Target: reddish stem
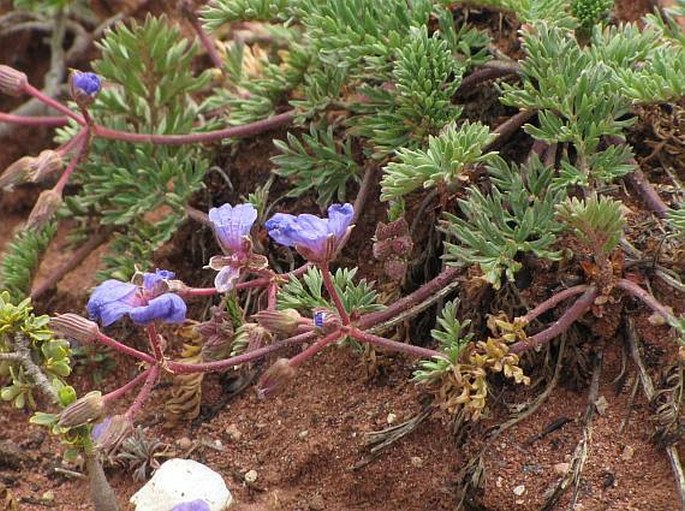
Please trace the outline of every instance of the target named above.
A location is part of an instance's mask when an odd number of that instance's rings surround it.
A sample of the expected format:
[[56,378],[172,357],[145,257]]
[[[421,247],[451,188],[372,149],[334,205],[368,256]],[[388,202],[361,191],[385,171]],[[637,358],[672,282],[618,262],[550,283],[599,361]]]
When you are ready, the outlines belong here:
[[103,344],[112,348],[122,353],[145,362],[156,365],[157,361],[153,356],[126,345],[107,336],[98,330],[97,340]]
[[555,294],[535,307],[525,315],[519,318],[523,323],[528,324],[542,314],[556,306],[567,299],[582,293],[586,291],[589,287],[587,284],[581,284],[569,288]]
[[315,338],[316,334],[312,331],[309,331],[255,350],[228,359],[211,362],[190,364],[168,361],[165,366],[169,371],[176,374],[192,373],[203,372],[201,373],[224,371],[232,367],[256,360],[274,352],[281,350],[285,348],[306,342]]
[[348,334],[360,342],[376,345],[389,350],[401,352],[416,356],[422,358],[428,358],[439,357],[446,358],[442,352],[422,347],[395,341],[379,336],[360,330],[352,326]]
[[[76,153],[72,158],[68,166],[63,173],[53,189],[61,195],[64,188],[68,182],[71,175],[76,168],[81,158],[88,150],[90,142],[89,132],[90,128],[89,127],[85,127],[82,132],[83,134],[77,143],[77,149]],[[80,132],[77,137],[81,135]]]
[[328,263],[322,263],[320,267],[324,285],[333,301],[337,311],[341,319],[343,325],[350,325],[350,320],[349,315],[345,309],[340,296],[335,287],[329,268]]
[[584,315],[591,306],[598,295],[597,289],[592,285],[584,293],[556,322],[546,329],[522,341],[520,341],[510,346],[510,352],[516,354],[520,354],[526,351],[543,345],[552,339],[565,331],[577,320]]
[[60,127],[65,125],[68,121],[67,117],[59,116],[35,116],[31,117],[7,113],[0,112],[0,122],[29,126],[46,127]]
[[319,339],[305,350],[288,360],[291,367],[296,368],[306,360],[310,358],[330,344],[341,338],[344,334],[342,330],[339,329]]
[[233,126],[220,130],[206,132],[176,135],[162,135],[156,134],[134,133],[110,129],[100,125],[93,125],[94,135],[104,138],[125,141],[133,143],[144,143],[178,145],[205,142],[212,142],[228,138],[241,138],[253,136],[291,123],[294,117],[294,111],[291,110],[269,118],[238,126]]
[[460,271],[457,267],[451,266],[447,266],[441,273],[412,293],[400,299],[385,309],[361,316],[355,324],[360,330],[366,330],[374,326],[389,320],[410,308],[421,303],[439,291],[457,277]]
[[188,297],[199,296],[212,296],[218,293],[215,287],[210,288],[186,288],[181,291],[176,291],[176,294],[184,298]]
[[158,378],[160,370],[160,365],[152,365],[149,370],[146,377],[145,382],[138,395],[125,414],[128,419],[132,419],[134,415],[138,413],[142,406],[149,396]]
[[85,121],[82,116],[77,114],[64,105],[27,83],[23,87],[24,92],[34,97],[43,103],[62,113],[68,117],[74,120],[81,125],[85,125]]
[[133,379],[124,385],[113,391],[106,394],[102,397],[105,402],[108,403],[116,400],[121,398],[125,394],[140,383],[147,378],[152,368],[150,367],[138,375]]
[[655,312],[664,317],[669,324],[673,324],[677,319],[673,314],[670,309],[660,303],[655,297],[635,283],[627,279],[620,279],[617,284],[617,287],[627,292],[631,295],[639,299]]
[[162,362],[164,358],[162,346],[159,334],[158,336],[155,322],[152,322],[147,325],[146,329],[150,346],[156,360],[160,363]]

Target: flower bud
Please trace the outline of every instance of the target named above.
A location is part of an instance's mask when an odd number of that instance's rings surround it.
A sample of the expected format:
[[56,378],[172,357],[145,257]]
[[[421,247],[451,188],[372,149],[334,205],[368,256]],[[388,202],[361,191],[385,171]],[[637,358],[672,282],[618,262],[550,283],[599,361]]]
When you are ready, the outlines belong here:
[[0,65],[0,93],[2,93],[13,96],[17,96],[23,93],[24,86],[28,84],[28,79],[26,74],[6,65]]
[[0,189],[7,189],[12,187],[15,185],[28,181],[31,170],[35,163],[36,158],[31,156],[24,156],[8,166],[0,176]]
[[72,428],[84,425],[97,420],[101,418],[105,408],[105,404],[101,391],[91,391],[68,406],[60,413],[60,417],[58,424],[63,427]]
[[257,391],[258,397],[262,399],[273,396],[281,390],[296,374],[296,369],[290,365],[289,359],[279,358],[272,366],[268,368],[259,380]]
[[33,209],[30,214],[25,227],[30,230],[39,230],[45,226],[52,218],[57,210],[62,204],[62,194],[53,189],[46,190],[41,193]]
[[29,171],[28,179],[34,183],[42,181],[47,176],[63,169],[63,159],[61,154],[53,150],[48,149],[41,152],[35,159]]
[[126,438],[131,434],[133,427],[131,420],[126,415],[115,415],[110,417],[106,417],[103,421],[94,426],[91,434],[97,448],[104,452],[108,452],[114,449]]
[[90,72],[83,72],[76,70],[72,70],[69,80],[69,92],[72,97],[80,107],[87,107],[94,101],[101,88],[101,81],[97,74]]
[[76,314],[70,313],[55,316],[50,319],[50,327],[55,331],[66,337],[68,339],[72,339],[81,343],[92,343],[97,339],[99,332],[99,328],[96,323]]
[[288,336],[294,335],[302,322],[302,316],[294,309],[289,309],[277,310],[269,309],[260,311],[252,316],[257,322],[261,326],[273,334],[282,334]]

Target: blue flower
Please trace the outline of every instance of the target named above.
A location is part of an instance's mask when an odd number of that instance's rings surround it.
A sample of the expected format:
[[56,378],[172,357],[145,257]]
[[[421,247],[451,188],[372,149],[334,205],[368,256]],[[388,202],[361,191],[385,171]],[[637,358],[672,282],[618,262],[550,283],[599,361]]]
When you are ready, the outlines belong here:
[[187,308],[185,303],[181,297],[173,293],[166,292],[164,281],[174,277],[174,273],[164,270],[158,270],[154,273],[144,273],[141,286],[131,283],[127,283],[111,279],[104,282],[95,288],[87,304],[87,309],[91,319],[101,321],[103,326],[108,326],[127,314],[135,323],[144,324],[157,320],[169,323],[179,323],[184,322]]
[[82,72],[74,69],[71,76],[71,83],[74,94],[82,94],[86,96],[93,97],[100,91],[101,83],[99,76],[97,74],[90,72]]
[[197,499],[195,500],[181,503],[174,506],[170,511],[211,511],[211,509],[205,500],[201,499]]
[[209,218],[212,224],[219,243],[223,251],[228,254],[239,252],[247,252],[250,248],[250,244],[248,236],[253,225],[257,218],[257,211],[252,204],[247,203],[234,206],[226,204],[218,208],[212,208],[209,212]]
[[315,261],[327,260],[331,258],[348,232],[354,216],[354,211],[351,203],[331,205],[328,209],[328,219],[323,219],[311,214],[301,214],[297,216],[289,214],[277,213],[264,224],[270,236],[278,243],[290,247],[294,247],[307,259]]

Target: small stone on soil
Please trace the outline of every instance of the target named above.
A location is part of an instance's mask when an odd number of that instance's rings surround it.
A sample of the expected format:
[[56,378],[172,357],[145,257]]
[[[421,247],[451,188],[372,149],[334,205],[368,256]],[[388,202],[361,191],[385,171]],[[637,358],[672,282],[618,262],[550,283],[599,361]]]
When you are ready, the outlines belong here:
[[245,473],[244,478],[245,482],[249,485],[253,484],[257,481],[258,477],[258,474],[256,470],[252,469]]
[[415,456],[410,458],[411,465],[417,468],[421,468],[423,465],[423,461],[421,457]]
[[623,450],[623,451],[621,455],[621,459],[624,461],[628,461],[632,459],[634,455],[635,451],[631,446],[627,445],[626,445]]
[[524,485],[518,485],[513,489],[513,493],[518,496],[520,496],[524,494],[526,490]]
[[179,448],[183,450],[185,450],[190,449],[192,445],[192,441],[187,437],[181,437],[183,438],[179,438],[176,442]]
[[570,464],[565,462],[563,463],[559,463],[555,464],[553,468],[554,472],[560,475],[564,475],[568,472],[570,468]]
[[230,424],[226,429],[226,434],[228,435],[229,439],[233,441],[233,442],[237,442],[241,439],[242,435],[242,434],[238,429],[238,427],[234,424]]

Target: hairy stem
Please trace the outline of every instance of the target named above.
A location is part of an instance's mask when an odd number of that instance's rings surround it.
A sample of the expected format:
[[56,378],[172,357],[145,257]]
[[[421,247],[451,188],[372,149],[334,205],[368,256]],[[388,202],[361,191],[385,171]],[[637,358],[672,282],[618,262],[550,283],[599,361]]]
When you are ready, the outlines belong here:
[[114,401],[120,398],[133,388],[139,384],[144,380],[146,380],[152,368],[148,368],[130,381],[124,385],[115,390],[108,393],[102,396],[102,398],[106,403]]
[[160,371],[160,365],[153,365],[147,372],[144,384],[139,393],[125,414],[128,419],[132,419],[140,410],[145,402],[148,398],[152,390],[158,379]]
[[589,287],[588,285],[580,284],[569,288],[555,294],[551,297],[539,304],[525,315],[517,319],[526,324],[530,323],[542,314],[555,307],[562,302],[570,298],[586,291]]
[[421,358],[446,357],[443,353],[439,351],[400,342],[395,341],[366,332],[353,327],[349,330],[349,335],[361,342],[378,346],[390,350],[410,354]]
[[635,283],[627,279],[620,279],[617,284],[617,287],[627,292],[631,295],[639,299],[655,312],[664,317],[665,320],[670,324],[674,324],[678,319],[672,314],[671,310],[660,303],[652,295]]
[[412,293],[400,299],[390,306],[383,310],[367,314],[363,316],[356,322],[356,326],[361,330],[366,330],[380,323],[390,320],[410,308],[426,300],[446,286],[452,283],[458,275],[460,270],[453,266],[447,266],[441,273]]
[[122,353],[145,362],[156,365],[157,361],[153,356],[126,345],[109,337],[98,330],[97,341]]
[[230,138],[243,138],[252,136],[290,124],[294,117],[294,111],[291,110],[266,119],[238,126],[232,126],[224,129],[208,132],[173,135],[163,135],[139,133],[131,133],[123,131],[110,129],[100,125],[94,125],[93,130],[95,135],[106,139],[119,140],[135,143],[146,143],[166,145],[180,145],[205,142],[212,142]]
[[28,126],[57,127],[64,126],[69,120],[63,116],[26,116],[0,112],[0,123],[16,124]]
[[316,333],[312,331],[306,332],[255,350],[233,357],[224,360],[202,363],[181,363],[173,361],[167,361],[165,368],[172,373],[176,374],[180,374],[202,372],[215,372],[224,371],[232,367],[238,366],[248,362],[262,358],[267,355],[292,346],[304,343],[316,338]]
[[345,309],[340,296],[336,289],[327,263],[322,263],[320,266],[324,285],[333,301],[339,316],[340,316],[343,325],[348,325],[350,321],[349,315]]
[[565,331],[577,320],[584,315],[591,306],[598,295],[597,289],[592,285],[583,294],[559,319],[546,329],[522,341],[517,342],[510,346],[510,352],[518,355],[529,350],[543,345],[551,340]]
[[339,329],[318,339],[318,340],[306,349],[292,358],[288,361],[291,367],[296,368],[306,360],[310,358],[330,344],[340,339],[344,335],[342,330]]

